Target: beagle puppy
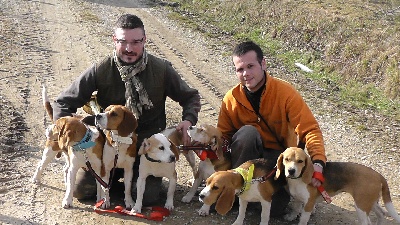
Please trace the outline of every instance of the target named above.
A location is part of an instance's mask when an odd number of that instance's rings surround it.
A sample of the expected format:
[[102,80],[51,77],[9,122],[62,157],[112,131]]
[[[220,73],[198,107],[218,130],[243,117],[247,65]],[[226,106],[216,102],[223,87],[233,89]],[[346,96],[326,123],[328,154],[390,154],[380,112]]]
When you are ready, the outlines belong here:
[[261,218],[260,225],[267,225],[269,221],[272,195],[283,186],[282,180],[276,181],[274,179],[275,171],[274,167],[276,162],[274,161],[263,159],[262,158],[248,161],[237,168],[225,171],[218,171],[212,174],[206,181],[206,186],[200,193],[199,200],[208,205],[216,203],[215,208],[219,214],[224,215],[232,208],[235,200],[235,196],[239,196],[239,214],[233,225],[242,225],[244,220],[248,202],[260,202],[262,207]]
[[[102,170],[102,166],[103,148],[105,140],[96,128],[89,126],[83,122],[84,118],[77,116],[71,117],[69,116],[60,118],[46,128],[46,144],[40,161],[32,178],[33,183],[40,183],[41,177],[44,169],[57,155],[57,159],[62,153],[67,161],[64,167],[64,180],[66,187],[66,192],[62,204],[62,208],[67,208],[72,207],[73,190],[76,179],[76,174],[79,168],[86,168],[87,170],[86,162],[90,162],[93,169],[97,174],[104,174],[104,170]],[[42,94],[44,106],[51,120],[53,121],[52,107],[48,99],[45,86],[43,88]],[[97,196],[101,196],[100,190],[101,190],[99,182],[97,184]]]
[[[381,224],[386,212],[378,203],[381,196],[389,215],[400,223],[400,217],[393,206],[387,181],[382,175],[370,168],[356,163],[348,162],[327,162],[323,172],[325,180],[322,185],[328,195],[332,197],[338,193],[345,192],[349,193],[354,199],[356,211],[360,222],[362,225],[372,224],[369,217],[371,210],[376,213],[377,219],[376,224]],[[321,194],[316,188],[312,186],[311,181],[314,171],[310,157],[300,148],[291,147],[286,150],[278,157],[276,177],[279,177],[282,172],[285,175],[290,193],[297,202],[297,209],[294,209],[292,213],[285,216],[286,220],[295,220],[301,211],[299,224],[306,225],[317,200],[321,200]]]
[[[121,105],[109,105],[103,113],[96,114],[95,119],[96,125],[104,130],[106,135],[106,140],[103,151],[103,160],[105,171],[105,175],[101,178],[105,181],[109,181],[110,173],[113,168],[124,168],[124,182],[125,194],[124,199],[126,208],[131,209],[134,205],[131,193],[133,174],[133,167],[137,153],[136,145],[137,141],[137,136],[135,132],[138,125],[137,121],[133,113],[127,108]],[[110,205],[110,200],[108,191],[107,190],[101,198],[104,198],[103,208],[108,208]],[[114,161],[117,157],[117,162]]]
[[157,177],[166,177],[169,181],[169,185],[167,193],[167,199],[164,207],[169,210],[173,210],[174,206],[173,202],[177,179],[177,174],[175,164],[179,159],[179,152],[176,146],[170,142],[164,134],[160,133],[156,133],[143,141],[138,153],[140,155],[139,174],[137,181],[137,196],[135,205],[130,212],[135,213],[141,213],[144,192],[146,184],[146,178],[150,175]]
[[[197,173],[195,175],[195,179],[188,193],[183,197],[181,201],[187,203],[191,201],[201,183],[209,177],[216,171],[223,171],[231,169],[231,165],[230,154],[224,151],[222,133],[215,127],[211,125],[204,125],[200,127],[191,126],[188,130],[188,133],[191,138],[193,143],[210,147],[210,150],[214,152],[217,157],[215,158],[207,158],[199,162]],[[209,210],[211,205],[205,203],[198,211],[199,215],[204,216],[209,215]]]

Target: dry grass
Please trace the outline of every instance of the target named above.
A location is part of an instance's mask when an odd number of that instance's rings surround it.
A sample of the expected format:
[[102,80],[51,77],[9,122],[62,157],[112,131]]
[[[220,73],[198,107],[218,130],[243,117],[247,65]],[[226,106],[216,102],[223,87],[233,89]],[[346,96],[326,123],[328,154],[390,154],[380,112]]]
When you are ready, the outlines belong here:
[[265,53],[278,59],[290,69],[294,69],[293,62],[298,61],[313,68],[315,72],[307,75],[314,79],[326,81],[328,78],[330,84],[335,83],[343,101],[349,101],[360,107],[366,106],[371,107],[384,111],[397,112],[400,120],[400,0],[385,1],[381,0],[372,0],[368,1],[354,0],[342,1],[332,0],[323,1],[317,0],[301,0],[297,1],[283,0],[248,0],[244,1],[228,0],[175,0],[177,7],[171,8],[176,13],[171,15],[196,29],[215,37],[225,36],[232,39],[229,44],[244,39],[251,39],[259,43],[263,46]]

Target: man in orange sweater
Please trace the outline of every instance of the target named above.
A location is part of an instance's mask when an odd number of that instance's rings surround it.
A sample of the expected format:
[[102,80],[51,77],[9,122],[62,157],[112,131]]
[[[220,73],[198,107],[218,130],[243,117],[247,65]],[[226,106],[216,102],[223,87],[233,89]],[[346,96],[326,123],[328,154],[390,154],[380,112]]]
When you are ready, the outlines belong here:
[[[322,173],[326,160],[323,136],[317,121],[302,97],[293,86],[286,82],[270,75],[266,70],[266,64],[261,48],[251,40],[238,44],[233,51],[233,61],[237,77],[240,83],[227,92],[222,102],[217,125],[226,139],[230,140],[230,145],[233,169],[247,161],[256,158],[264,158],[276,161],[279,155],[288,147],[293,147],[297,145],[297,136],[299,143],[304,143],[313,161],[315,171]],[[271,216],[282,216],[290,199],[289,195],[283,189],[274,195],[271,208]],[[317,187],[322,183],[317,179],[313,177],[313,185]]]

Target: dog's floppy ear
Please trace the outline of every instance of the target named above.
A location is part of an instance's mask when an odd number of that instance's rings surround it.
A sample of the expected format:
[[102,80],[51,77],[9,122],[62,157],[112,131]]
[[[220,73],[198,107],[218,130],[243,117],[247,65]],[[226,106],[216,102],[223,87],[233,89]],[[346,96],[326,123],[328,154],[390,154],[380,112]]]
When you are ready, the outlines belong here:
[[298,151],[303,153],[300,153],[305,155],[305,165],[302,172],[303,172],[302,178],[301,178],[304,183],[309,184],[311,183],[314,170],[312,161],[310,157],[301,149]]
[[174,143],[172,143],[172,141],[168,139],[171,145],[169,146],[171,146],[171,150],[174,154],[175,156],[175,160],[178,161],[179,159],[179,157],[180,153],[178,149]]
[[235,198],[235,191],[233,188],[229,187],[224,187],[224,189],[218,199],[216,203],[215,208],[218,213],[222,215],[224,215],[229,211],[230,211],[233,206]]
[[124,137],[127,136],[135,131],[137,127],[137,121],[134,115],[125,107],[123,107],[124,112],[124,116],[123,121],[119,124],[118,129],[118,133],[119,135]]
[[139,149],[138,154],[139,155],[145,154],[147,152],[147,148],[148,150],[150,143],[149,145],[148,139],[145,138],[142,143]]
[[283,156],[282,152],[278,158],[276,166],[277,169],[275,175],[274,179],[277,180],[279,177],[281,173],[284,169],[283,160]]
[[66,149],[68,146],[70,140],[65,128],[66,126],[67,118],[61,118],[57,120],[55,126],[56,126],[55,130],[58,134],[58,144],[60,149]]

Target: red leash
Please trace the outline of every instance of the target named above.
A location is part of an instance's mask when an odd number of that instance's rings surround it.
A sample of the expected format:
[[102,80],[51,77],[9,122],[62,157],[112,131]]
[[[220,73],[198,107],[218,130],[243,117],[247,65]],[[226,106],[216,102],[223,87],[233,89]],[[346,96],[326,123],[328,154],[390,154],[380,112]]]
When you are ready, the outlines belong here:
[[167,209],[163,207],[157,206],[149,207],[145,207],[142,209],[147,209],[151,210],[149,216],[145,215],[146,214],[132,212],[128,210],[121,206],[117,206],[113,209],[102,209],[100,208],[103,203],[104,203],[104,199],[101,200],[95,204],[95,212],[100,213],[116,213],[124,215],[134,216],[140,218],[156,221],[163,221],[165,217],[169,216],[171,212]]
[[[328,193],[327,193],[322,185],[322,184],[318,187],[317,188],[319,192],[320,192],[322,196],[328,204],[332,202],[332,200]],[[317,179],[323,183],[325,180],[322,173],[318,172],[314,172],[313,175],[313,177]]]

